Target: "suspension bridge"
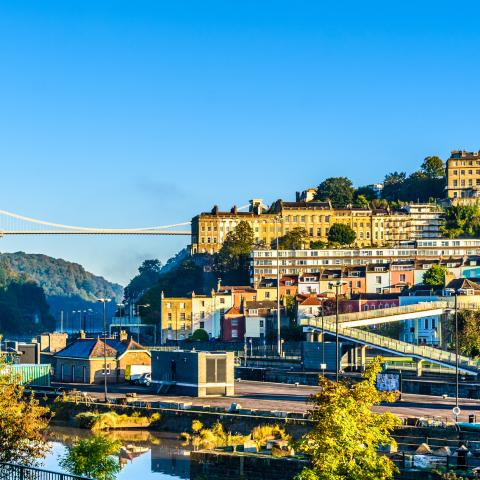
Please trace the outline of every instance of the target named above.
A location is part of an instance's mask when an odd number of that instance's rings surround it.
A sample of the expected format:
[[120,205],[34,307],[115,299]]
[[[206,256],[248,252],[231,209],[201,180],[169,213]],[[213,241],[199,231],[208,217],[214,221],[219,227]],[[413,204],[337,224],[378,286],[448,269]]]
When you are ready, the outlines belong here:
[[135,228],[105,228],[68,225],[51,222],[21,215],[3,210],[0,210],[0,237],[8,236],[31,235],[148,235],[152,236],[167,235],[178,235],[189,236],[191,232],[185,229],[179,230],[180,227],[190,226],[191,222],[183,222],[169,225]]
[[[188,221],[172,224],[159,226],[127,228],[112,228],[90,227],[61,224],[34,218],[3,210],[0,210],[0,238],[7,236],[38,235],[136,235],[159,236],[191,236],[191,230],[184,227],[190,227],[192,222]],[[248,203],[238,208],[239,211],[249,207]]]

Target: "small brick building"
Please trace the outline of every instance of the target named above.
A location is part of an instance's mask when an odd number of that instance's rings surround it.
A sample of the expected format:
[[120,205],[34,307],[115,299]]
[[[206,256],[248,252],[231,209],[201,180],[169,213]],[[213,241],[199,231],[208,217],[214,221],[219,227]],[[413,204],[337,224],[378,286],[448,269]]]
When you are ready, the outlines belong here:
[[106,346],[102,338],[80,338],[55,354],[54,359],[54,377],[56,381],[72,383],[102,383],[104,379],[104,352],[106,348],[107,364],[107,382],[112,383],[121,383],[125,381],[125,372],[127,365],[151,365],[151,353],[132,339],[122,335],[120,339],[112,338],[106,338]]

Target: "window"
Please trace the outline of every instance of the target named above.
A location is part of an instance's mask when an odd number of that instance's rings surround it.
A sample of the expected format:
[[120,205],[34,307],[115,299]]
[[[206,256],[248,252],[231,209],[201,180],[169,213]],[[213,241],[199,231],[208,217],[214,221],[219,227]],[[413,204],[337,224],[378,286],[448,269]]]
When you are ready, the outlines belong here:
[[258,315],[258,309],[249,309],[249,314],[252,315]]
[[180,317],[179,317],[181,321],[185,321],[186,317],[185,313],[183,311],[181,314],[180,312]]
[[183,309],[185,308],[185,303],[181,302],[179,305],[180,308]]
[[259,323],[260,328],[263,328],[264,326],[264,320],[260,320]]
[[172,320],[172,314],[170,311],[167,315],[167,320],[170,321]]
[[265,298],[268,298],[266,299],[270,298],[270,292],[266,291],[268,292],[265,292]]
[[169,302],[167,302],[166,305],[167,308],[171,308],[171,303]]
[[220,304],[224,304],[225,302],[225,298],[221,297],[220,300]]
[[376,284],[381,284],[382,282],[382,277],[380,276],[376,276]]
[[205,313],[206,312],[202,311],[200,313],[200,318],[203,319],[205,318]]
[[400,274],[400,282],[405,282],[406,280],[406,275],[404,274]]
[[200,324],[200,328],[203,329],[205,328],[205,322],[201,321]]
[[232,329],[231,333],[231,337],[234,338],[238,338],[238,330],[236,329]]
[[425,327],[425,329],[428,329],[428,319],[427,317],[424,321]]
[[232,327],[237,327],[238,325],[238,319],[232,319],[231,322]]
[[380,288],[376,288],[376,293],[382,294],[380,293],[382,293],[382,289]]

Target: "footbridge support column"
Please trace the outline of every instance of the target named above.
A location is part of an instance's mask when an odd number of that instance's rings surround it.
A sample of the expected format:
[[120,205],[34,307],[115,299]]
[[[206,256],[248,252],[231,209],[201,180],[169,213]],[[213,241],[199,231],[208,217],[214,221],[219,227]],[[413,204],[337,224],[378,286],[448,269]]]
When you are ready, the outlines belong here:
[[364,371],[366,367],[366,356],[367,346],[365,345],[359,347],[359,351],[360,369],[362,371]]
[[417,376],[420,377],[422,376],[423,366],[423,360],[416,360],[416,366]]

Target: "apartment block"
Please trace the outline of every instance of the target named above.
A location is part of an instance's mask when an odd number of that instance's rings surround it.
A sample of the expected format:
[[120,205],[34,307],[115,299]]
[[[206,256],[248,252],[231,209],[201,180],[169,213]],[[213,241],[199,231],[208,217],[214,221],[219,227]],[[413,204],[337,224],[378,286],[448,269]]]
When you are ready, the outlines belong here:
[[439,228],[441,215],[440,211],[435,205],[412,205],[401,211],[394,212],[384,209],[353,208],[333,209],[330,203],[311,200],[312,196],[305,192],[297,197],[304,200],[293,202],[277,201],[268,208],[264,205],[261,199],[250,200],[250,208],[248,212],[241,212],[235,207],[225,213],[214,206],[211,212],[201,213],[192,219],[191,253],[214,253],[220,249],[229,232],[233,232],[241,221],[247,222],[252,228],[256,244],[269,248],[275,245],[275,240],[296,228],[304,228],[308,235],[309,241],[327,241],[330,227],[338,223],[349,225],[356,233],[355,247],[362,247],[392,245],[419,238],[437,238],[440,234]]
[[451,151],[451,157],[446,161],[447,185],[447,196],[454,204],[458,203],[465,204],[472,204],[477,203],[480,197],[480,151],[474,152],[469,152],[462,150]]

